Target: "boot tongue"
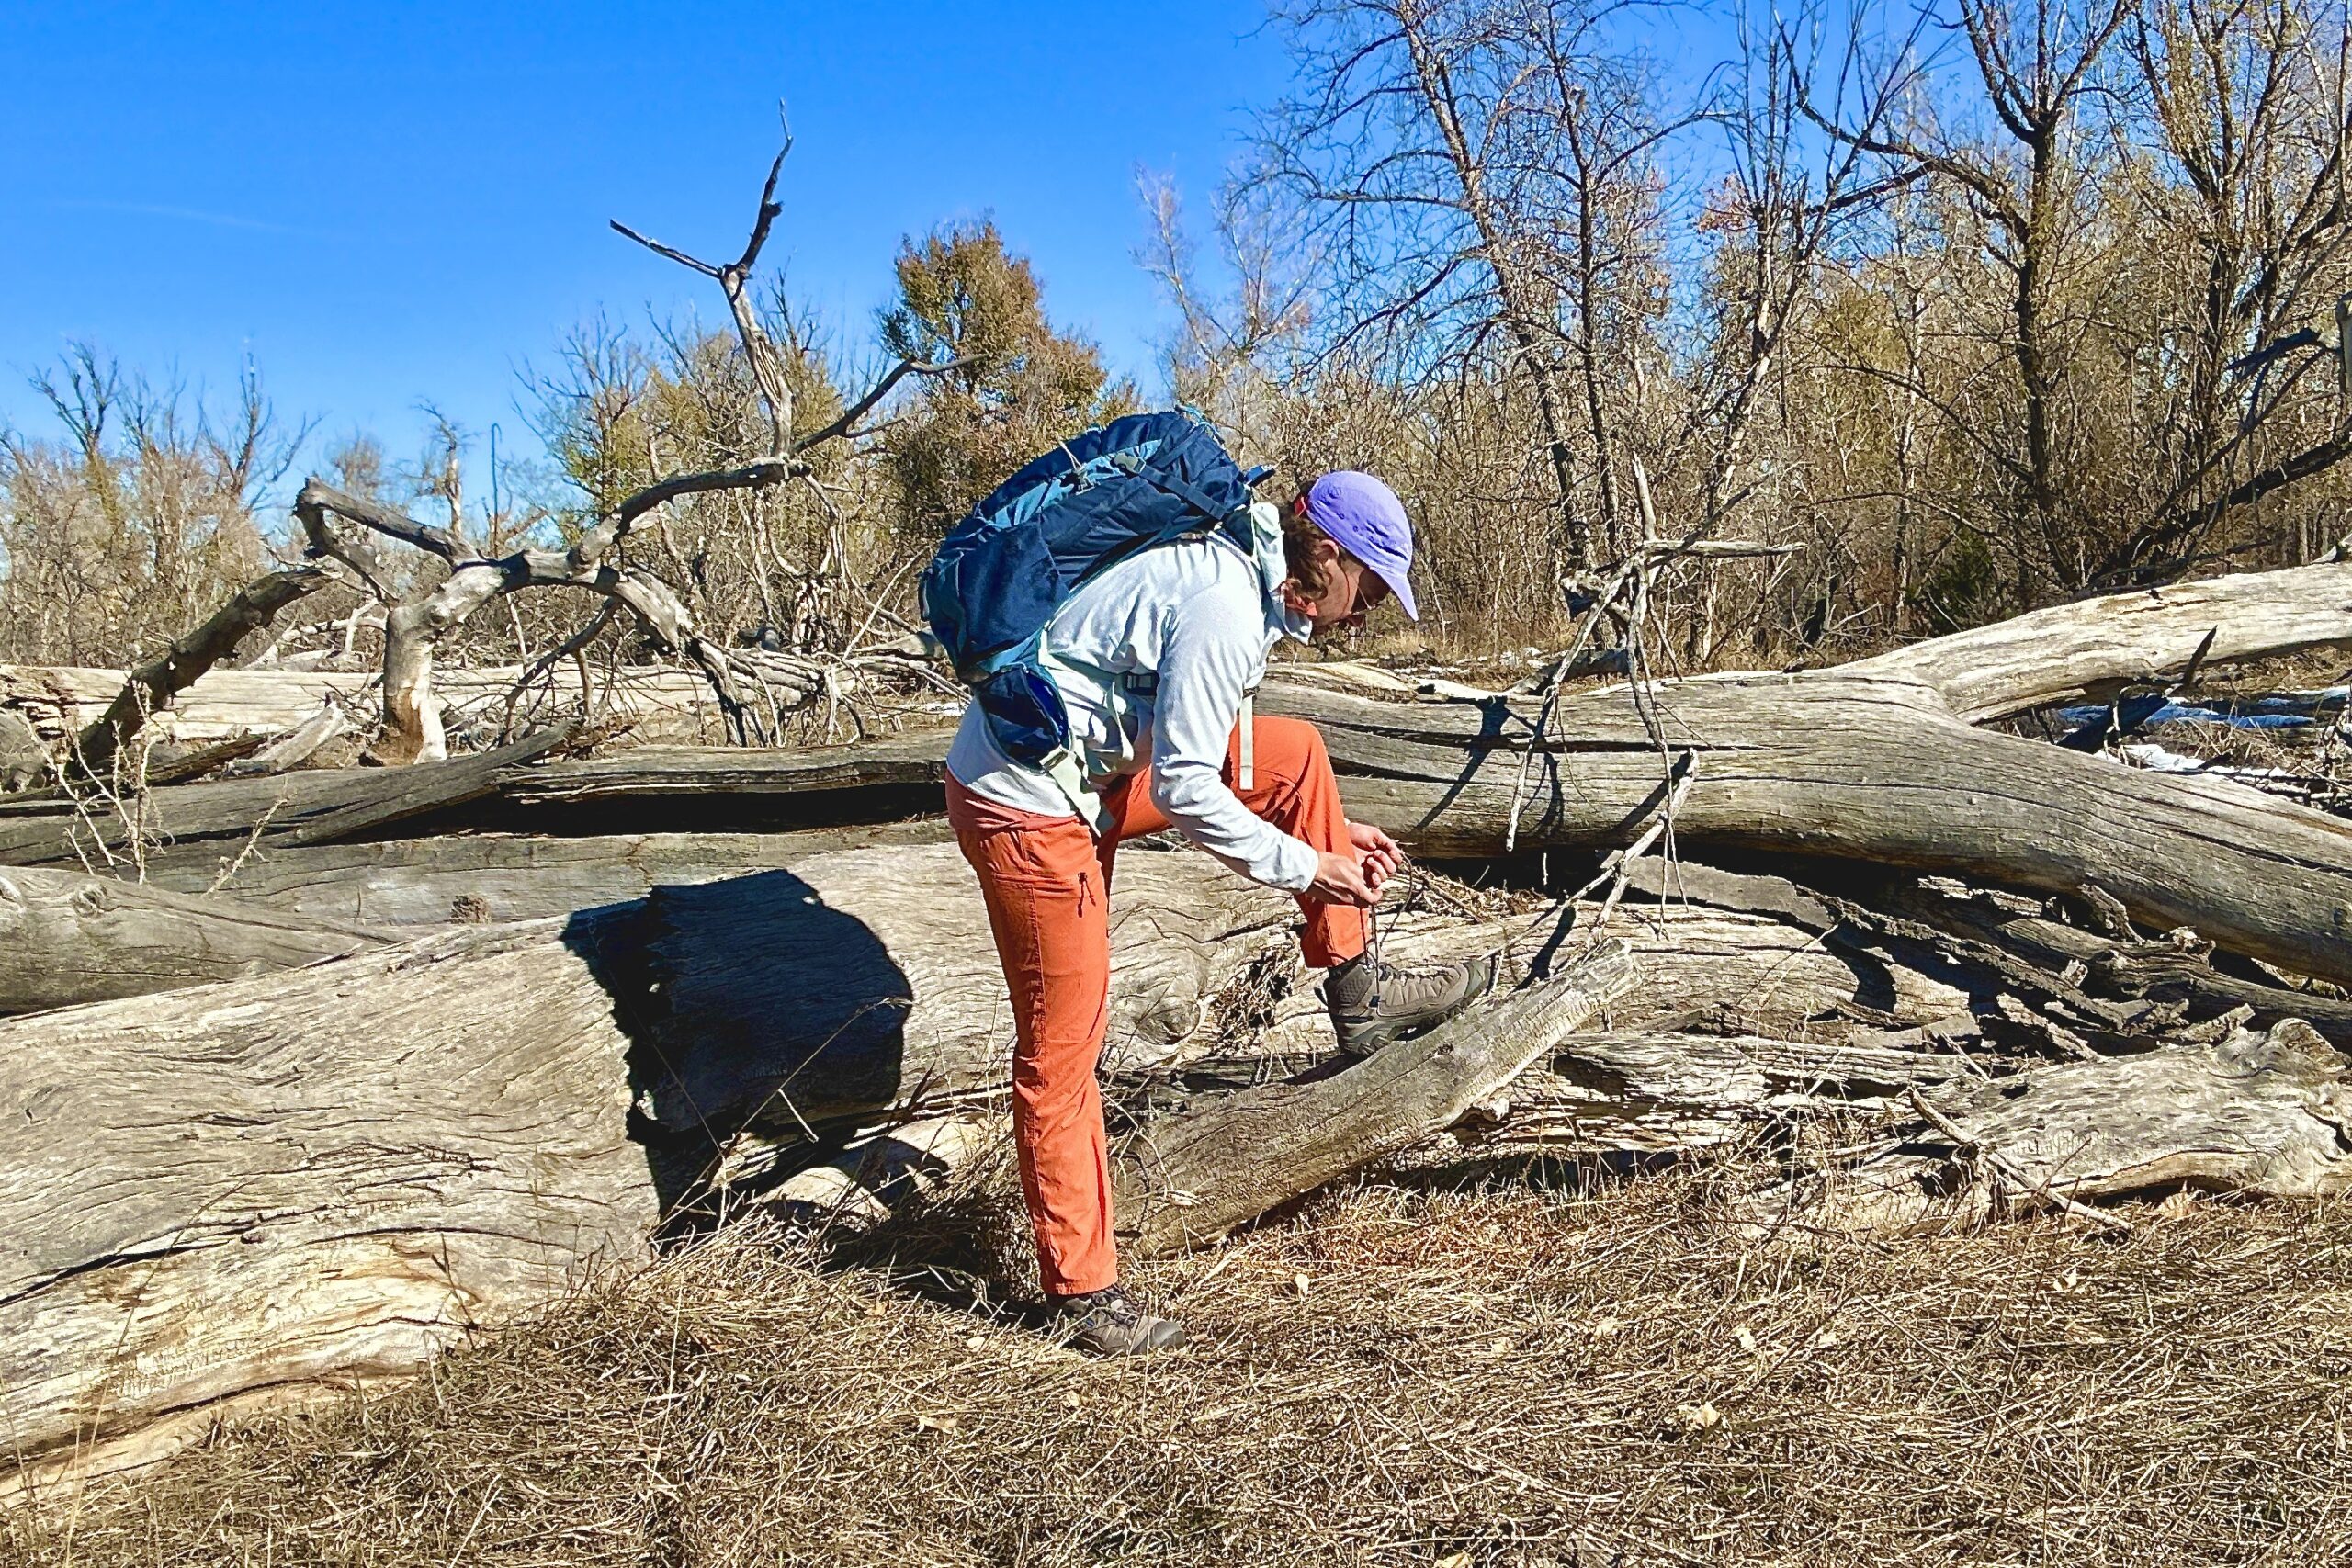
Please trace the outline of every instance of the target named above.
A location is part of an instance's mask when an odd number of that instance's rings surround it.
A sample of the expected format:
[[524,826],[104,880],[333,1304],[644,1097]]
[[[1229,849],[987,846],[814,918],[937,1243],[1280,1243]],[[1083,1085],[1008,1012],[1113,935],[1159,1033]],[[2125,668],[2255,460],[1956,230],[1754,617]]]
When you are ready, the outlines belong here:
[[1359,955],[1328,970],[1323,984],[1323,993],[1329,1007],[1345,1010],[1360,1010],[1369,1006],[1378,988],[1379,968],[1367,953]]

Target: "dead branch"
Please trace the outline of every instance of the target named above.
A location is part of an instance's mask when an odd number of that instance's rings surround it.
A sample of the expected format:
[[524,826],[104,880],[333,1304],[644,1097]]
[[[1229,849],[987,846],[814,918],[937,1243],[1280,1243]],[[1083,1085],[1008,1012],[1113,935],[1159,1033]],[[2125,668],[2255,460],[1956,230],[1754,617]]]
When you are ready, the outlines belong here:
[[242,588],[202,624],[173,641],[160,655],[133,670],[123,690],[102,716],[76,736],[72,750],[77,764],[85,773],[105,767],[126,740],[251,635],[291,604],[327,585],[334,577],[317,566],[270,571]]

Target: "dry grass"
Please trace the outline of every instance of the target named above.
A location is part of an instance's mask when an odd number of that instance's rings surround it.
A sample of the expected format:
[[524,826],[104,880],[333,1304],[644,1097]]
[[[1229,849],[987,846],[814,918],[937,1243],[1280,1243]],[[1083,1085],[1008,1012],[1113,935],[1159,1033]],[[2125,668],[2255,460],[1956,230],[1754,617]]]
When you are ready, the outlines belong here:
[[[2118,1244],[2048,1224],[1883,1246],[1823,1237],[1745,1241],[1708,1221],[1702,1173],[1675,1173],[1582,1193],[1512,1185],[1466,1191],[1365,1186],[1209,1254],[1137,1270],[1136,1281],[1192,1320],[1197,1347],[1159,1362],[1099,1365],[1046,1347],[1012,1314],[974,1309],[955,1269],[815,1261],[808,1247],[741,1229],[584,1297],[541,1325],[448,1361],[431,1382],[316,1421],[285,1421],[219,1444],[75,1515],[8,1519],[0,1544],[34,1563],[1446,1563],[2297,1562],[2343,1560],[2352,1502],[2345,1376],[2352,1371],[2352,1209],[2170,1204]],[[902,1248],[960,1235],[951,1214],[899,1239]],[[987,1242],[967,1238],[963,1263],[990,1272]]]

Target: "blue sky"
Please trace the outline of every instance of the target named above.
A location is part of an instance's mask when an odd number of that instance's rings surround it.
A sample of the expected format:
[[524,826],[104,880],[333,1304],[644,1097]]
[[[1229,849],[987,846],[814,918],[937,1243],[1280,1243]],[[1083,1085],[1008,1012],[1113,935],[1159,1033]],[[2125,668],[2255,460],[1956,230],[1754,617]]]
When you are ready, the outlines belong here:
[[0,422],[50,434],[24,375],[80,336],[153,374],[223,389],[250,352],[282,412],[320,416],[324,436],[370,428],[405,457],[422,427],[414,405],[429,397],[479,434],[496,420],[509,446],[530,439],[515,409],[518,370],[585,318],[686,308],[723,320],[716,289],[608,231],[613,216],[682,248],[720,257],[739,248],[785,102],[797,142],[779,190],[786,210],[767,255],[850,343],[866,342],[899,236],[945,220],[993,212],[1012,243],[1036,262],[1053,315],[1094,334],[1114,364],[1149,384],[1162,312],[1132,255],[1146,233],[1133,183],[1137,164],[1174,173],[1200,214],[1248,131],[1248,109],[1282,91],[1288,64],[1257,0],[1142,5],[868,0],[862,4],[119,4],[15,0],[0,5]]

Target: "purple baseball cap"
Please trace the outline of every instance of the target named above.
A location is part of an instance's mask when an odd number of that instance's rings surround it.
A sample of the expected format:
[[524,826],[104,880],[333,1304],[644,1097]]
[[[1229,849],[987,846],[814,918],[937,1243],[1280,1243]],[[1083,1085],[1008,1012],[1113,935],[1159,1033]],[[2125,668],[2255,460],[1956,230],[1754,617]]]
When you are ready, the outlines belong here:
[[1401,502],[1390,487],[1374,476],[1358,471],[1341,470],[1326,473],[1312,483],[1305,499],[1308,519],[1385,581],[1408,616],[1418,621],[1418,610],[1408,579],[1413,551],[1412,531]]

